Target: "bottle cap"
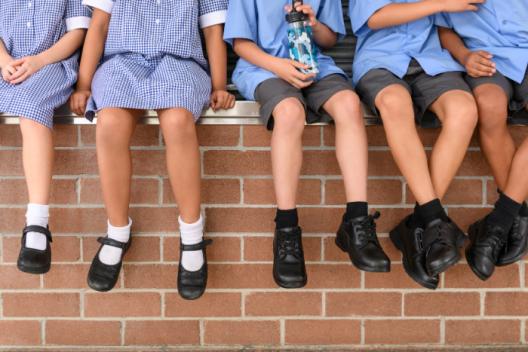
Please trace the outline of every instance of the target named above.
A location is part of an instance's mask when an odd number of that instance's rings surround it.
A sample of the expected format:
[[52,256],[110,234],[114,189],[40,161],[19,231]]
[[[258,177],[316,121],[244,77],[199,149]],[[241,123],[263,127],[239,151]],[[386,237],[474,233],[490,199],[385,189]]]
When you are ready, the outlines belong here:
[[286,21],[290,23],[294,22],[303,21],[306,19],[306,15],[302,12],[298,12],[295,8],[295,3],[300,2],[302,6],[304,0],[292,0],[292,10],[290,13],[286,14]]

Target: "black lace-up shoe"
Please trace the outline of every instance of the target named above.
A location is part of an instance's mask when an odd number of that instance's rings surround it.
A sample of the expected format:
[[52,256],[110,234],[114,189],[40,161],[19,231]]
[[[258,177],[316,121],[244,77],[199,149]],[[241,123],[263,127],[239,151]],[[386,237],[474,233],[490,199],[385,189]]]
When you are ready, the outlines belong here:
[[[39,226],[27,226],[23,231],[21,247],[17,264],[18,269],[24,272],[32,274],[42,274],[46,273],[50,270],[52,254],[51,253],[50,242],[52,242],[52,236],[48,228],[46,228]],[[26,247],[26,237],[28,232],[36,232],[44,234],[47,239],[46,249],[40,250]]]
[[300,227],[292,227],[290,228],[276,229],[274,241],[273,245],[274,255],[273,276],[276,283],[283,288],[299,288],[304,287],[307,283],[307,279],[302,242],[302,231]]
[[364,216],[352,219],[346,219],[346,213],[343,217],[342,223],[337,233],[335,243],[342,251],[348,253],[353,265],[359,269],[370,272],[390,272],[390,260],[384,252],[379,243],[376,232],[376,226],[375,219],[380,218],[380,213],[377,212],[373,215]]
[[528,252],[528,217],[524,217],[518,216],[515,221],[508,235],[507,241],[504,246],[504,250],[500,252],[496,266],[504,266],[512,264],[522,259]]
[[411,229],[407,227],[407,223],[410,216],[408,216],[399,223],[390,233],[390,238],[398,250],[402,251],[402,259],[404,268],[407,274],[415,281],[423,287],[434,290],[438,287],[439,281],[439,275],[429,276],[426,267],[426,254],[423,243],[424,229],[419,228],[415,229]]
[[[130,247],[132,239],[132,237],[130,237],[129,241],[125,243],[106,237],[100,237],[97,241],[102,244],[92,262],[87,279],[88,285],[93,289],[100,292],[107,292],[113,289],[117,282],[122,265],[123,258]],[[108,265],[101,262],[99,258],[99,254],[104,245],[107,245],[122,249],[122,253],[120,263],[113,265]]]
[[468,239],[453,221],[444,222],[438,219],[427,224],[424,233],[424,247],[426,251],[426,266],[429,276],[434,276],[446,271],[460,261],[462,256],[461,249]]
[[471,269],[480,279],[484,281],[491,277],[493,273],[500,253],[507,240],[507,236],[502,229],[496,226],[489,225],[487,222],[487,216],[473,224],[469,228],[469,235],[470,243],[466,249],[466,255],[467,261]]
[[[191,245],[180,244],[180,259],[178,271],[177,286],[179,294],[183,299],[190,300],[195,300],[201,297],[206,290],[208,275],[208,269],[206,255],[206,247],[213,243],[212,239],[207,239],[197,244]],[[196,271],[189,271],[184,268],[181,262],[182,254],[183,251],[195,251],[201,249],[203,253],[204,263],[200,269]]]

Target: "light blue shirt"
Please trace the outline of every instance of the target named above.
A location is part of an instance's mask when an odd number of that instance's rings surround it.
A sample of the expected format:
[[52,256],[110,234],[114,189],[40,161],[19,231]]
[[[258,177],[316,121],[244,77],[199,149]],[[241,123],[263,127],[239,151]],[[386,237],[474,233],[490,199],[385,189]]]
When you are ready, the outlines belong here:
[[411,59],[415,58],[427,74],[432,76],[451,71],[464,71],[463,66],[456,62],[447,50],[443,50],[438,35],[438,30],[435,23],[438,18],[443,19],[441,14],[426,17],[407,24],[385,28],[378,30],[371,30],[366,23],[374,13],[385,6],[394,3],[408,3],[417,2],[422,0],[350,0],[349,13],[353,29],[358,38],[357,48],[353,66],[353,80],[355,86],[363,75],[373,69],[386,69],[401,78],[406,74]]
[[483,50],[489,52],[493,57],[492,61],[496,63],[496,69],[505,76],[518,83],[523,81],[528,65],[528,0],[488,0],[483,4],[478,4],[479,10],[475,12],[471,11],[456,13],[444,13],[444,22],[439,21],[438,25],[454,29],[462,38],[467,47],[473,51]]
[[[287,34],[288,25],[285,19],[286,12],[283,7],[291,4],[291,0],[230,0],[228,10],[224,32],[224,40],[232,45],[235,38],[241,38],[252,40],[265,52],[278,58],[290,58]],[[278,77],[271,72],[251,64],[240,58],[233,74],[232,80],[242,95],[249,100],[255,100],[254,93],[258,85],[266,80]],[[305,0],[305,4],[310,4],[314,10],[319,21],[338,34],[338,41],[342,40],[346,36],[341,0]],[[316,45],[316,52],[320,73],[319,80],[331,74],[342,74],[348,81],[348,78],[342,70],[337,67],[332,59],[321,54],[321,48]]]

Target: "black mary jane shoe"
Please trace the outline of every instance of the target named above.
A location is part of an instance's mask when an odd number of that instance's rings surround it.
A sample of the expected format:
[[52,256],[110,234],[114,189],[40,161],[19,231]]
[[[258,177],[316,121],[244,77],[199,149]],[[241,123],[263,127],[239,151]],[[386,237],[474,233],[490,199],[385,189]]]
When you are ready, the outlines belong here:
[[[177,286],[178,292],[183,299],[190,300],[195,300],[201,297],[204,293],[206,289],[208,276],[208,268],[206,256],[206,247],[212,243],[213,239],[208,239],[196,244],[190,245],[180,244],[180,258],[178,270]],[[197,251],[202,250],[204,259],[204,263],[200,269],[196,271],[189,271],[184,268],[181,262],[182,254],[183,251]]]
[[500,267],[512,264],[522,259],[528,252],[528,217],[517,216],[513,225],[508,235],[504,248],[499,255],[496,265]]
[[275,236],[273,244],[274,257],[273,272],[273,278],[277,285],[282,288],[291,289],[304,287],[307,283],[307,278],[302,241],[302,230],[299,226],[279,229],[275,229]]
[[370,272],[390,272],[390,260],[383,250],[377,238],[375,219],[380,218],[380,213],[377,212],[373,215],[364,216],[352,219],[346,219],[346,213],[343,217],[342,223],[337,233],[335,243],[343,252],[348,253],[352,263],[358,269]]
[[[107,237],[100,237],[97,241],[102,244],[92,262],[87,279],[88,285],[93,289],[100,292],[107,292],[113,289],[117,282],[122,265],[123,258],[130,247],[132,239],[132,237],[130,237],[129,241],[125,243],[117,241]],[[120,263],[113,265],[108,265],[101,262],[99,258],[100,252],[104,245],[115,247],[122,249],[122,253]]]
[[[51,253],[50,242],[52,242],[52,235],[48,228],[32,225],[34,226],[27,226],[23,231],[22,240],[22,244],[17,264],[18,269],[26,273],[35,274],[44,274],[50,271],[52,255]],[[26,247],[26,237],[28,232],[36,232],[46,235],[47,240],[46,250],[39,250]]]
[[427,254],[426,259],[426,265],[429,276],[434,276],[444,272],[459,262],[462,257],[461,249],[465,244],[467,240],[466,236],[454,222],[450,219],[446,222],[437,219],[427,224],[424,232],[423,243]]

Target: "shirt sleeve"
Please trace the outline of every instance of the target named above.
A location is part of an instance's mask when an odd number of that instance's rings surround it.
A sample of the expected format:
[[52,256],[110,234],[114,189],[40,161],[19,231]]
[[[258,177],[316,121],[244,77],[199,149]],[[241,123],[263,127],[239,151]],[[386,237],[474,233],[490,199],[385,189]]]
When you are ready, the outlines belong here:
[[82,4],[82,0],[68,0],[66,10],[65,20],[66,22],[67,31],[83,28],[88,29],[91,20],[92,13],[89,9]]
[[350,17],[352,25],[352,29],[357,36],[362,36],[368,33],[370,29],[367,24],[367,22],[374,13],[380,9],[392,3],[392,1],[388,0],[350,0],[348,15]]
[[199,23],[201,28],[204,28],[218,24],[222,24],[226,22],[226,17],[229,1],[230,0],[199,0]]
[[82,4],[86,6],[91,10],[93,11],[93,8],[96,8],[106,12],[110,14],[112,13],[114,5],[115,5],[115,0],[82,0]]
[[230,0],[229,7],[227,13],[226,24],[224,30],[224,40],[232,45],[235,38],[241,38],[251,40],[257,44],[258,33],[257,30],[257,12],[255,0]]
[[450,18],[449,14],[443,12],[441,13],[436,13],[433,17],[433,21],[435,25],[448,28],[453,28],[453,25]]
[[326,1],[322,8],[320,8],[317,14],[317,19],[322,23],[329,27],[332,31],[338,35],[338,42],[342,40],[346,35],[346,31],[343,14],[342,4],[341,0],[326,0]]

